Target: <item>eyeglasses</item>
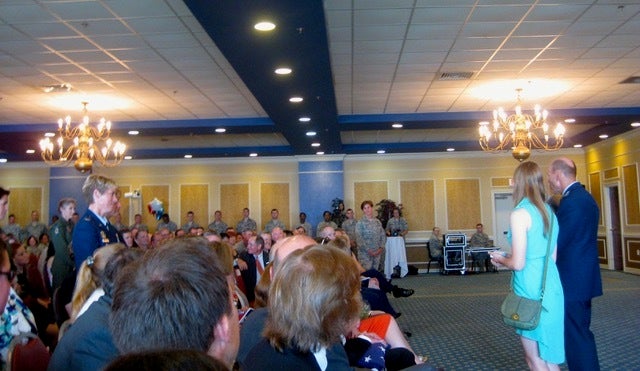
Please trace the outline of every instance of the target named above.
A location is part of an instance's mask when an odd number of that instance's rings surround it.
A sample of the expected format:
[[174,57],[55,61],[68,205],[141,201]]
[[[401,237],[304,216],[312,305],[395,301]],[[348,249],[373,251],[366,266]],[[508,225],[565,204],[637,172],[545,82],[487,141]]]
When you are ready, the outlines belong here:
[[10,271],[8,272],[0,272],[0,276],[6,276],[8,281],[12,281],[15,277],[15,273],[14,271]]

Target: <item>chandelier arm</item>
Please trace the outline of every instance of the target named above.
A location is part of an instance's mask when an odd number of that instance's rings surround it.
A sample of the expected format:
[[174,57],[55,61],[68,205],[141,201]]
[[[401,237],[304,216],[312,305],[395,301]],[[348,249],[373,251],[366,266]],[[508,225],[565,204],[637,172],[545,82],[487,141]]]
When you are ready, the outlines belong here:
[[103,155],[101,150],[94,144],[94,156],[95,160],[101,164],[106,167],[113,167],[118,165],[122,162],[124,158],[124,154],[114,154],[113,149],[109,150],[106,157]]

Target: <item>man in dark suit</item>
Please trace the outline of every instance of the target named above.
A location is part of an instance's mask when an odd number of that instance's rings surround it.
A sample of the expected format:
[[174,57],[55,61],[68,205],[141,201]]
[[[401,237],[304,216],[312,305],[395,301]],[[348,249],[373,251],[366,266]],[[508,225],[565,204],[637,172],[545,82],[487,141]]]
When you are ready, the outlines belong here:
[[591,318],[591,302],[592,298],[602,295],[602,289],[597,242],[599,219],[599,209],[594,199],[576,179],[576,167],[574,162],[566,158],[558,158],[551,164],[548,175],[550,188],[554,193],[563,194],[556,211],[559,227],[559,234],[557,242],[557,265],[563,287],[565,302],[565,349],[567,361],[570,370],[600,370],[594,335],[590,330]]
[[108,218],[119,211],[119,196],[116,183],[111,179],[100,175],[92,174],[85,181],[82,188],[82,192],[88,204],[88,209],[78,222],[73,231],[72,246],[76,270],[79,270],[82,263],[87,257],[91,256],[96,249],[110,243],[115,243],[119,241],[117,230],[109,223]]
[[269,254],[264,249],[264,239],[260,236],[251,236],[247,243],[247,251],[240,253],[238,261],[238,265],[241,270],[241,274],[246,290],[245,294],[252,305],[255,299],[255,292],[254,292],[256,285],[264,271],[264,269],[269,262]]

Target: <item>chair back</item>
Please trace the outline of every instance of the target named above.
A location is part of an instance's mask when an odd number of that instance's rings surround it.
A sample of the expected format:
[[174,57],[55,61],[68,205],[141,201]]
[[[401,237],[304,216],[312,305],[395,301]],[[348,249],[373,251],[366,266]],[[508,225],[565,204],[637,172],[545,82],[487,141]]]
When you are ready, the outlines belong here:
[[428,240],[426,243],[426,247],[428,255],[429,262],[430,261],[436,260],[432,257],[432,256],[430,248],[430,243]]
[[6,371],[46,371],[51,357],[49,351],[40,338],[33,334],[29,333],[23,333],[13,338],[9,346],[7,356]]

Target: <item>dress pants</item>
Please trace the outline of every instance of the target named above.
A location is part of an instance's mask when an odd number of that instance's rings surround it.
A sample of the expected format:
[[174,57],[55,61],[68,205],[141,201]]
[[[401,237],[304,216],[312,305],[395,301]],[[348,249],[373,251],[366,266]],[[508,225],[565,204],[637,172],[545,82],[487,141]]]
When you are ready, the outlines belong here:
[[591,300],[586,301],[565,301],[565,350],[568,368],[572,371],[596,371],[600,369],[594,335],[590,330],[591,320]]

